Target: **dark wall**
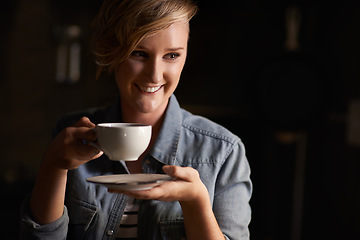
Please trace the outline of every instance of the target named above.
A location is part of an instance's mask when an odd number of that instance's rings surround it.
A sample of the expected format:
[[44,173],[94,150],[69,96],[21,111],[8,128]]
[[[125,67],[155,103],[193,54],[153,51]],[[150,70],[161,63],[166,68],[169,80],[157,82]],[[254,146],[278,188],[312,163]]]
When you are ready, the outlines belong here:
[[[180,85],[175,92],[181,104],[194,113],[203,115],[222,124],[241,137],[245,144],[252,171],[254,190],[252,201],[253,219],[250,227],[252,239],[358,239],[360,235],[359,178],[357,173],[359,169],[360,145],[348,138],[356,129],[351,128],[349,105],[360,100],[360,86],[360,1],[350,0],[337,2],[317,1],[261,1],[199,0],[200,13],[191,22],[191,35],[188,57]],[[95,79],[95,66],[88,47],[91,34],[90,23],[99,5],[100,0],[86,1],[15,0],[4,2],[0,11],[0,45],[1,49],[0,62],[2,77],[0,84],[1,107],[0,124],[2,161],[0,171],[0,180],[4,197],[2,201],[11,206],[6,214],[11,218],[2,230],[5,239],[13,239],[17,226],[19,205],[24,196],[30,192],[42,154],[50,139],[50,132],[58,117],[67,112],[94,106],[106,105],[117,95],[116,88],[111,78]],[[81,77],[77,83],[56,82],[56,52],[61,40],[61,31],[69,25],[78,25],[81,29],[81,35],[77,40],[81,45]],[[285,11],[289,5],[296,5],[301,11],[301,22],[299,36],[300,48],[294,52],[285,51]]]

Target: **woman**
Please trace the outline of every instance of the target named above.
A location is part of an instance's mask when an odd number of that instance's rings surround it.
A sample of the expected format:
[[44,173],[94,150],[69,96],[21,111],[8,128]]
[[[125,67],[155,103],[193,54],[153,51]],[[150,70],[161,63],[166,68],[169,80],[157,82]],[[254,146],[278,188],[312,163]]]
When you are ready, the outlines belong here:
[[[197,8],[190,0],[105,0],[95,21],[97,27],[95,55],[99,66],[99,74],[104,71],[114,74],[119,91],[119,98],[110,108],[91,110],[69,115],[60,120],[55,132],[55,137],[45,153],[32,194],[23,204],[22,238],[77,239],[124,239],[130,237],[134,239],[249,239],[248,225],[251,217],[249,202],[251,191],[250,171],[241,140],[224,128],[202,117],[195,116],[180,108],[173,93],[177,86],[186,58],[189,33],[189,21],[196,14]],[[92,129],[99,122],[133,122],[151,125],[154,131],[149,147],[136,162],[119,162],[111,161],[100,151],[85,142],[96,141],[96,135]],[[176,179],[149,190],[121,192],[108,192],[107,188],[86,182],[87,177],[102,175],[127,173],[166,173]],[[122,227],[128,223],[124,211],[135,210],[138,215],[132,230]]]

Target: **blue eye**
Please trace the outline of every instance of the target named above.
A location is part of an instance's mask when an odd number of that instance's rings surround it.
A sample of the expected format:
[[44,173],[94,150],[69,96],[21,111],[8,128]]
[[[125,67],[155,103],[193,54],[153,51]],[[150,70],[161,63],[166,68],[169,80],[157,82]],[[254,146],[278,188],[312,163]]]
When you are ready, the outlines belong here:
[[169,53],[165,55],[164,58],[167,59],[173,60],[177,59],[180,55],[179,53]]
[[147,57],[147,54],[143,51],[133,51],[131,54],[131,56],[140,57]]

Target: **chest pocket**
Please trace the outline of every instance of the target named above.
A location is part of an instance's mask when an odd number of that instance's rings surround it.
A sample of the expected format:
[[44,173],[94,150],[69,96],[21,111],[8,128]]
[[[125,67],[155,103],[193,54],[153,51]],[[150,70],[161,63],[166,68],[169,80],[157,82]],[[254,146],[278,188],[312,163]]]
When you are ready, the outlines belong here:
[[186,238],[185,229],[183,220],[173,220],[169,221],[161,221],[160,224],[160,229],[161,239],[166,240],[185,240]]
[[85,234],[85,232],[90,226],[96,214],[97,210],[96,206],[93,205],[72,197],[68,195],[67,199],[66,204],[68,211],[70,222],[69,221],[68,239],[83,239]]

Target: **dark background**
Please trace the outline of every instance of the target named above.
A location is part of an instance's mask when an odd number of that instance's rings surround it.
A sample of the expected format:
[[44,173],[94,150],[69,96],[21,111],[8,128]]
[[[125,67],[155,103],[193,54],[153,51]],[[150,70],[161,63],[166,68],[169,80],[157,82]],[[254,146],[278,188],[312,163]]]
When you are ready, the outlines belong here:
[[[241,137],[245,144],[252,171],[254,190],[251,202],[254,217],[250,225],[251,239],[257,240],[288,239],[360,239],[360,178],[358,172],[360,168],[360,109],[357,104],[360,100],[360,1],[351,0],[337,1],[269,1],[263,0],[231,1],[200,0],[200,12],[192,21],[188,58],[179,87],[175,92],[181,105],[194,113],[203,115],[225,126]],[[89,48],[91,32],[90,23],[99,6],[100,0],[17,0],[7,1],[1,0],[0,15],[0,70],[2,74],[0,85],[0,132],[1,136],[0,147],[2,158],[0,170],[0,181],[3,210],[1,228],[1,239],[17,239],[19,208],[22,200],[31,190],[43,152],[50,140],[50,133],[57,119],[65,113],[89,107],[106,105],[113,100],[117,92],[114,82],[106,77],[95,80],[95,66]],[[69,25],[78,25],[82,33],[76,41],[81,44],[81,77],[77,83],[57,83],[56,78],[56,48],[62,41],[59,33]],[[285,12],[288,6],[297,6],[301,13],[301,20],[298,51],[290,53],[284,49],[285,37]]]

